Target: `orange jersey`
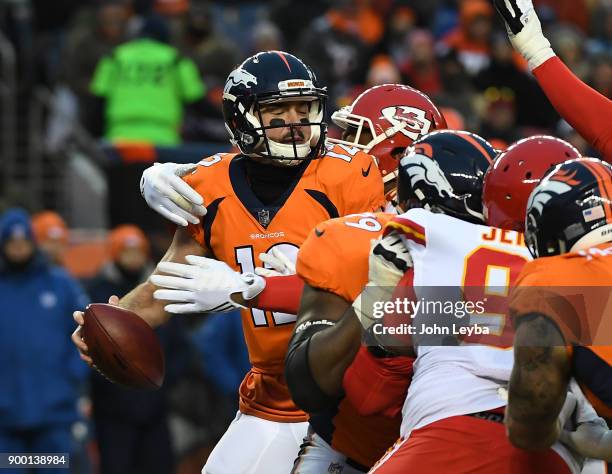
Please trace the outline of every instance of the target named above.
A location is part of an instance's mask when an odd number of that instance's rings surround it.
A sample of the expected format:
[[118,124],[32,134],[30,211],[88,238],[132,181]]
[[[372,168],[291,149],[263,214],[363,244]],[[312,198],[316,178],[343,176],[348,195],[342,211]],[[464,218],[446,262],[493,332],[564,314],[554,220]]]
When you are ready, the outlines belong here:
[[[238,271],[251,272],[258,266],[264,266],[258,256],[277,247],[293,260],[311,228],[317,224],[331,218],[353,213],[378,209],[384,201],[382,178],[371,156],[354,149],[338,146],[328,150],[326,156],[301,165],[303,169],[290,189],[275,204],[266,206],[258,199],[248,184],[245,168],[245,156],[233,154],[218,154],[201,161],[194,172],[184,178],[203,198],[208,211],[201,224],[188,226],[189,233],[213,256]],[[289,314],[250,309],[242,311],[243,328],[252,368],[240,387],[240,408],[244,413],[275,421],[305,421],[306,415],[293,404],[283,376],[285,354],[296,317]]]
[[[348,216],[331,220],[316,226],[299,250],[296,269],[298,274],[309,285],[335,294],[350,302],[356,298],[368,281],[368,259],[371,239],[376,239],[381,235],[385,223],[392,218],[392,214],[379,213]],[[310,423],[318,434],[336,450],[365,467],[371,467],[385,452],[399,436],[401,417],[390,418],[376,415],[370,416],[361,416],[348,399],[344,398],[329,412],[310,416]]]
[[359,295],[368,281],[368,258],[371,240],[381,236],[384,225],[395,215],[380,212],[376,213],[362,213],[329,220],[318,225],[310,234],[302,246],[298,255],[296,270],[298,275],[310,286],[325,290],[335,294],[351,302]]
[[510,311],[512,317],[534,313],[541,313],[554,320],[564,337],[567,344],[572,346],[572,356],[573,374],[600,415],[612,420],[612,243],[607,243],[583,251],[538,259],[526,264],[518,278],[516,288],[511,294]]

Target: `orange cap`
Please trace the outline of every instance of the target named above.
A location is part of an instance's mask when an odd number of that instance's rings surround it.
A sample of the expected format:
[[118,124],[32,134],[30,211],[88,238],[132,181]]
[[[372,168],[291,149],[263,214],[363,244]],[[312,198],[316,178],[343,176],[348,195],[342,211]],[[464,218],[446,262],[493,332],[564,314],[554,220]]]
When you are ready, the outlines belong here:
[[460,6],[460,19],[462,24],[466,24],[472,21],[475,17],[482,16],[489,17],[493,16],[494,12],[493,8],[490,3],[484,0],[463,0]]
[[189,9],[189,0],[156,0],[154,7],[157,12],[163,15],[174,15],[181,14],[185,12]]
[[68,228],[65,221],[60,215],[53,211],[42,211],[32,216],[32,223],[33,231],[37,242],[43,242],[49,240],[60,240],[67,243],[68,237]]
[[128,248],[139,248],[148,254],[149,252],[149,243],[145,235],[140,228],[134,225],[120,225],[111,231],[108,238],[109,253],[113,260],[117,260],[123,251]]

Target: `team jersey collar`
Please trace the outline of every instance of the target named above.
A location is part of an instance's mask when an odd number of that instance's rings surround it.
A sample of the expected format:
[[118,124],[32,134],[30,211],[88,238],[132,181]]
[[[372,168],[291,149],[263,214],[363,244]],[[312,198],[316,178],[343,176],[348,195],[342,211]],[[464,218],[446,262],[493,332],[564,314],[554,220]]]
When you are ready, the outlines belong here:
[[[267,228],[278,212],[284,205],[293,192],[311,161],[297,165],[293,176],[288,176],[286,188],[274,202],[265,205],[255,194],[247,176],[247,162],[248,158],[243,155],[239,155],[231,161],[229,168],[230,180],[235,193],[238,198],[244,207],[263,228]],[[257,174],[273,167],[265,165],[259,165],[251,170],[256,170],[251,178],[259,179]],[[285,168],[277,172],[285,175],[277,177],[282,180],[289,174]],[[272,170],[273,173],[278,170]]]

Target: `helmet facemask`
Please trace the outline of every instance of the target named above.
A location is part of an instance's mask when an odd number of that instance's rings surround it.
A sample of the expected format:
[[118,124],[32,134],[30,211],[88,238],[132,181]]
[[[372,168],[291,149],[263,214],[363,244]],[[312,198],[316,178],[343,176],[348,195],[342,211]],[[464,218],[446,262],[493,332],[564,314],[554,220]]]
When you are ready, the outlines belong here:
[[[393,106],[381,108],[379,120],[385,117],[389,126],[384,128],[381,124],[385,121],[374,122],[369,116],[353,113],[353,106],[345,106],[332,114],[332,121],[345,131],[350,130],[355,132],[348,135],[352,138],[348,140],[345,132],[341,139],[328,138],[328,142],[357,148],[373,156],[376,160],[382,175],[386,193],[394,188],[394,183],[397,176],[397,164],[406,147],[421,136],[428,133],[431,125],[429,119],[420,120],[420,116],[423,112],[408,106]],[[407,113],[400,116],[393,115],[399,109],[413,111],[412,115]],[[364,139],[364,133],[368,133],[370,140]]]
[[[262,94],[258,96],[250,96],[248,101],[235,100],[234,105],[237,109],[236,117],[243,122],[232,131],[230,127],[225,124],[231,136],[232,143],[240,148],[241,152],[246,155],[274,160],[276,164],[284,166],[293,166],[318,156],[323,146],[326,134],[325,113],[325,92],[318,89],[310,88],[289,91],[285,94],[281,93]],[[288,102],[306,102],[308,106],[308,116],[297,123],[286,123],[282,118],[269,120],[269,125],[264,125],[263,107],[273,104],[280,104]],[[268,135],[269,131],[279,129],[288,129],[289,142],[285,143],[271,139]]]
[[[329,142],[357,148],[371,154],[371,150],[377,145],[405,129],[409,125],[415,125],[418,123],[411,124],[406,120],[399,121],[394,125],[384,129],[375,126],[370,118],[361,115],[353,114],[351,106],[345,106],[332,114],[332,121],[338,126],[344,130],[351,128],[355,130],[352,140],[328,138]],[[373,138],[367,143],[363,144],[361,141],[364,130],[368,131]],[[397,172],[386,176],[382,179],[388,178],[384,182],[396,178]]]

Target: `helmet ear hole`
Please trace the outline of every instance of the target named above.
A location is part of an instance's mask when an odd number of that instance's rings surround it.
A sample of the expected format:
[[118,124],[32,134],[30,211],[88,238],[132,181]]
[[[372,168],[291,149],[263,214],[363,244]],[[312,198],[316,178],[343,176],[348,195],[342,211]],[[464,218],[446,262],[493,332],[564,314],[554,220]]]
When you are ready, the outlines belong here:
[[525,176],[527,180],[528,179],[531,179],[532,175],[532,172],[530,171],[528,171]]
[[391,155],[393,159],[399,160],[404,153],[406,149],[405,147],[396,147],[391,150]]

